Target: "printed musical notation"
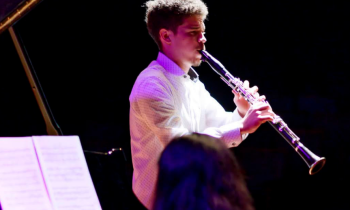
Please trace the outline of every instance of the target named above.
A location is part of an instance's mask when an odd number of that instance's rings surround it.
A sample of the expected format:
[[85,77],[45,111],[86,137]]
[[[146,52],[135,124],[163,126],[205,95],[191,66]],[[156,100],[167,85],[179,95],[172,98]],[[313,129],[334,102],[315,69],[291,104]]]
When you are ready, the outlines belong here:
[[32,137],[4,137],[0,138],[0,201],[2,210],[20,210],[24,209],[29,210],[77,210],[81,209],[88,210],[102,210],[88,169],[80,141],[78,136],[34,136]]

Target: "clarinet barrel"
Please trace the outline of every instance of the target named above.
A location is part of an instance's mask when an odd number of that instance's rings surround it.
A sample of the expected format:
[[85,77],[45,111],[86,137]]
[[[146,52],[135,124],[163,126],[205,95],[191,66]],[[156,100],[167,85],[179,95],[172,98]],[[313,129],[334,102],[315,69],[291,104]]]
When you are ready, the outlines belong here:
[[[309,174],[311,175],[315,174],[321,170],[325,164],[326,159],[324,157],[320,157],[316,155],[312,152],[300,142],[300,138],[290,129],[289,129],[287,125],[280,116],[276,115],[273,121],[269,121],[269,124],[287,141],[302,158],[309,167]],[[251,104],[257,103],[257,99],[251,94],[243,87],[243,83],[240,79],[235,77],[231,75],[219,61],[212,56],[205,50],[198,51],[202,54],[202,61],[208,63],[211,68],[218,74],[225,83],[235,91],[239,93]]]

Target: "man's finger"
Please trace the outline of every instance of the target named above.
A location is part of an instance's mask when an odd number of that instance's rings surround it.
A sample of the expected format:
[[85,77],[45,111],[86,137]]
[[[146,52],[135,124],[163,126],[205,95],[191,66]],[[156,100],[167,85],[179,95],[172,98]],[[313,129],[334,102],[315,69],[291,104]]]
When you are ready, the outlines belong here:
[[232,89],[232,93],[238,96],[237,94],[240,94],[234,89]]
[[243,84],[243,86],[245,89],[249,89],[249,81],[247,80],[245,80]]
[[252,93],[256,93],[258,91],[258,87],[256,86],[252,86],[254,87],[250,88],[250,92]]
[[255,110],[261,110],[259,111],[270,109],[270,108],[269,104],[267,104],[263,102],[262,102],[258,101],[260,102],[255,103],[252,108]]
[[274,120],[273,116],[267,115],[260,115],[257,117],[261,120],[263,120],[263,122],[269,121],[273,121]]

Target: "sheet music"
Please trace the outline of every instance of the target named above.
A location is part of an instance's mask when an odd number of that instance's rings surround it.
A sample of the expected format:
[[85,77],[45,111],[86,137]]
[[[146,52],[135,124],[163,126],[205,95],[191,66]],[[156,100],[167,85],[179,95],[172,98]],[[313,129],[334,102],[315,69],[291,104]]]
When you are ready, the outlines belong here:
[[52,208],[43,179],[31,137],[17,137],[7,138],[0,138],[0,199],[2,210],[52,210]]
[[52,136],[32,136],[35,144],[38,157],[40,161],[42,172],[45,178],[47,188],[55,210],[102,210],[92,181],[81,145],[80,141],[78,136]]

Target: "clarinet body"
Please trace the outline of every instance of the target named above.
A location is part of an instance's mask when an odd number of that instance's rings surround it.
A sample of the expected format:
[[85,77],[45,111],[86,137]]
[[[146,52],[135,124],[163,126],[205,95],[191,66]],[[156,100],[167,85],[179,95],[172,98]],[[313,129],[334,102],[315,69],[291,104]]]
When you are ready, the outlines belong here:
[[[301,157],[309,167],[309,174],[312,175],[316,173],[322,169],[325,163],[325,157],[319,157],[313,153],[306,147],[300,142],[300,138],[290,129],[280,116],[276,115],[273,121],[268,121],[271,126],[288,142]],[[231,75],[219,61],[212,56],[205,50],[198,51],[202,54],[202,61],[208,63],[211,68],[216,72],[225,83],[235,91],[242,95],[250,104],[254,104],[258,100],[243,87],[243,83],[240,79],[235,77]]]

